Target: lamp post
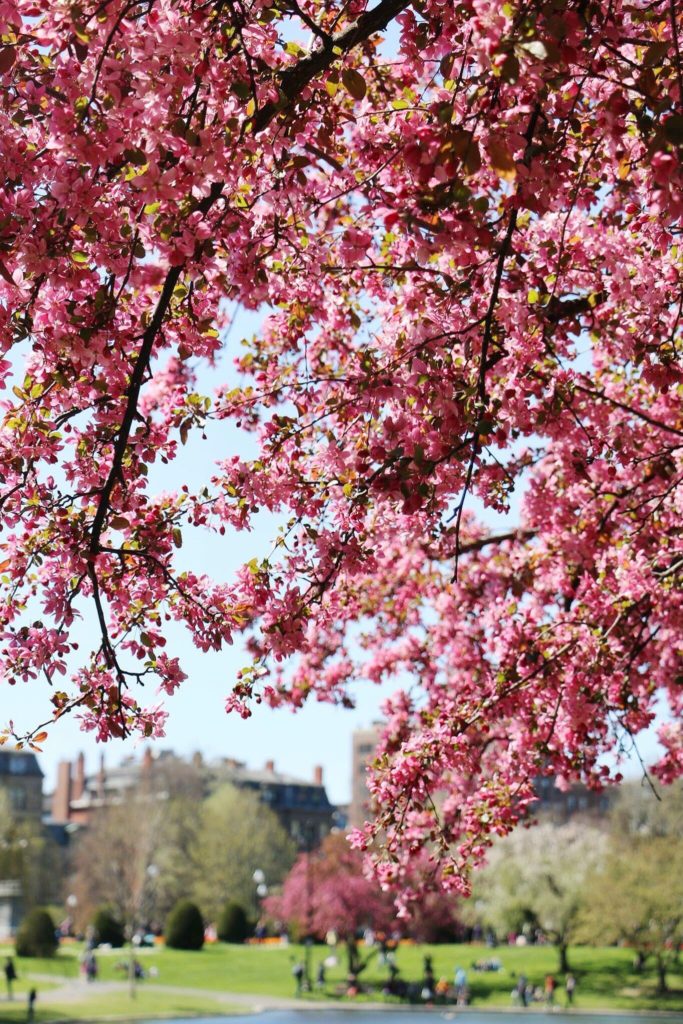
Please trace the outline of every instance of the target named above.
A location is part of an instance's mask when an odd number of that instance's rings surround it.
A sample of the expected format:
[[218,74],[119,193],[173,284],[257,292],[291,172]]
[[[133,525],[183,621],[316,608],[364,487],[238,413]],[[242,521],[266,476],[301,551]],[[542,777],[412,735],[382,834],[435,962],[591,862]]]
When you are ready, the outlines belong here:
[[310,823],[306,823],[302,830],[302,841],[301,846],[306,858],[306,933],[304,937],[304,974],[307,991],[312,991],[312,984],[311,965],[313,938],[313,905],[314,887],[312,854],[315,843],[315,837],[313,827]]
[[262,869],[258,868],[254,870],[252,877],[255,886],[254,897],[254,906],[256,922],[255,927],[255,934],[260,917],[260,902],[268,894],[268,888],[266,883],[265,874]]
[[77,897],[73,892],[66,897],[67,916],[68,926],[68,935],[75,935],[75,923],[74,916],[78,902]]
[[136,932],[137,919],[141,916],[147,890],[148,880],[152,884],[159,874],[159,867],[151,862],[146,868],[137,899],[133,908],[133,912],[131,917],[129,941],[130,946],[129,967],[129,994],[133,1000],[136,996],[136,960],[135,956],[136,946],[134,941]]

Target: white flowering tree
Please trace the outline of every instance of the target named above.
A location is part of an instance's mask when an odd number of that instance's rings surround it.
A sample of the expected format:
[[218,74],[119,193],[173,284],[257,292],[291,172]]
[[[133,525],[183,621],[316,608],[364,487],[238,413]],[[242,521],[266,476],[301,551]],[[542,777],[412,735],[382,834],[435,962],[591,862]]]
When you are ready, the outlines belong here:
[[605,856],[607,836],[596,828],[576,821],[559,827],[546,823],[531,829],[520,830],[494,845],[488,858],[488,864],[477,880],[475,894],[475,908],[493,928],[504,930],[513,927],[522,919],[533,922],[558,949],[558,969],[565,974],[570,970],[567,952],[579,925],[583,893],[586,882],[599,868]]

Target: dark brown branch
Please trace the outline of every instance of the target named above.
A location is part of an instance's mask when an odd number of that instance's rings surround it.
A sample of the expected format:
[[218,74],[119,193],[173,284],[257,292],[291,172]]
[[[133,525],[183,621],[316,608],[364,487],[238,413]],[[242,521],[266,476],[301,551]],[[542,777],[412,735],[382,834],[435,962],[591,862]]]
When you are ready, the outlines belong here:
[[[484,414],[487,403],[486,374],[488,358],[488,350],[493,338],[493,323],[506,260],[509,255],[512,241],[517,222],[518,209],[515,205],[510,214],[506,231],[499,250],[491,295],[484,323],[484,331],[481,355],[478,392],[481,407],[480,412]],[[531,148],[536,127],[541,112],[540,107],[537,103],[530,118],[525,136],[527,143],[522,161],[523,164],[528,164],[531,154]]]
[[[90,532],[89,547],[90,562],[89,573],[95,594],[105,659],[121,679],[122,673],[111,644],[99,595],[99,584],[94,559],[102,551],[101,540],[116,483],[123,483],[123,465],[137,411],[140,392],[149,369],[156,340],[162,328],[174,290],[186,265],[173,266],[168,273],[149,325],[142,336],[142,343],[135,362],[126,394],[126,402],[120,427],[116,435],[109,473],[99,492],[99,499]],[[330,67],[333,62],[378,31],[386,27],[393,18],[409,5],[409,0],[381,0],[377,7],[365,13],[354,23],[336,36],[322,41],[322,46],[283,73],[279,79],[280,100],[262,108],[251,122],[251,129],[255,135],[265,129],[282,109],[292,104],[314,77]],[[205,216],[223,194],[224,183],[220,181],[212,184],[207,196],[198,204],[197,209]]]
[[676,0],[669,0],[670,14],[672,37],[676,54],[675,66],[679,89],[678,105],[679,110],[683,110],[683,69],[682,58],[678,34],[677,19]]
[[364,42],[377,32],[382,30],[399,14],[410,5],[410,0],[382,0],[377,6],[361,15],[356,22],[331,38],[292,67],[283,72],[279,77],[278,86],[280,97],[279,101],[265,104],[253,117],[253,130],[257,134],[264,130],[280,112],[290,107],[297,99],[303,90],[315,77],[329,68],[335,60],[347,53],[360,43]]
[[499,544],[509,540],[514,541],[525,541],[531,539],[536,536],[536,531],[530,529],[512,530],[503,534],[491,535],[463,544],[460,548],[460,555],[481,550],[485,547],[494,544]]
[[603,391],[597,389],[584,386],[578,383],[574,383],[574,389],[597,399],[608,403],[629,413],[656,428],[683,437],[683,431],[675,428],[665,423],[650,416],[643,411],[609,396]]

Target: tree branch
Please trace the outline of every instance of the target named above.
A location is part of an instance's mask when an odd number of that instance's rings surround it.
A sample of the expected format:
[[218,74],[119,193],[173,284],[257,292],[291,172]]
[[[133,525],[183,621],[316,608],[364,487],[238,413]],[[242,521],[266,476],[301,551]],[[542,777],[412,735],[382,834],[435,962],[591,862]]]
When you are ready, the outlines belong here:
[[278,89],[280,96],[279,101],[266,103],[253,117],[253,131],[257,134],[264,130],[278,114],[292,105],[300,95],[303,89],[318,75],[329,68],[332,63],[377,32],[382,30],[400,13],[410,5],[411,0],[382,0],[377,6],[361,15],[356,22],[325,42],[295,65],[287,69],[279,76]]

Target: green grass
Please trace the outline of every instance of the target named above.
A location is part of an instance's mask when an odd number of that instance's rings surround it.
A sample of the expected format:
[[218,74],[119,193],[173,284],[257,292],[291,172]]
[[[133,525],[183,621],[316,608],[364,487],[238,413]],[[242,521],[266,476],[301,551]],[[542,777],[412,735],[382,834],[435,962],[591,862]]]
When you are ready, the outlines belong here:
[[[103,1015],[143,1016],[158,1015],[176,1016],[191,1012],[226,1013],[226,1006],[211,1000],[211,993],[241,993],[293,997],[295,985],[290,971],[294,960],[304,956],[302,947],[234,946],[216,944],[194,953],[158,947],[136,953],[146,970],[154,966],[159,974],[150,982],[165,986],[205,990],[196,996],[169,993],[157,996],[146,993],[144,980],[139,987],[139,997],[133,1004],[125,992],[98,997],[95,985],[86,1002],[51,1006],[49,984],[54,985],[58,978],[75,978],[79,972],[79,947],[64,947],[53,960],[16,960],[20,979],[15,1003],[0,1003],[0,1022],[24,1019],[26,993],[30,974],[49,975],[53,982],[38,982],[37,1020],[92,1020]],[[422,979],[424,955],[432,955],[435,976],[452,980],[456,964],[466,968],[473,1006],[510,1006],[510,992],[519,973],[524,973],[532,984],[542,986],[546,974],[554,973],[560,983],[558,1003],[563,1001],[562,978],[557,970],[557,953],[550,947],[501,947],[490,951],[481,946],[400,946],[396,963],[405,981]],[[633,950],[578,947],[570,950],[570,964],[577,979],[576,1004],[579,1009],[669,1010],[683,1012],[683,966],[668,978],[672,992],[666,997],[657,996],[655,972],[650,968],[637,975],[633,970]],[[126,950],[98,951],[99,977],[103,980],[125,980],[125,973],[116,966],[127,959]],[[381,998],[381,987],[388,973],[373,959],[361,976],[363,984],[372,988],[372,993],[358,998]],[[344,948],[338,948],[339,966],[327,971],[327,994],[331,1001],[336,992],[343,989],[346,973]],[[476,959],[497,956],[505,969],[496,973],[477,973],[470,966]],[[330,950],[319,945],[311,950],[312,974]],[[311,998],[320,998],[322,993],[314,992]]]
[[[39,992],[35,1008],[35,1021],[40,1022],[65,1021],[90,1021],[100,1018],[119,1018],[123,1020],[219,1015],[239,1012],[239,1008],[213,999],[181,994],[165,994],[149,993],[141,990],[133,1001],[127,992],[105,993],[98,996],[95,991],[88,999],[71,1003],[51,1002],[48,993]],[[20,1022],[26,1024],[26,1003],[24,999],[0,1004],[0,1020],[4,1022]]]

